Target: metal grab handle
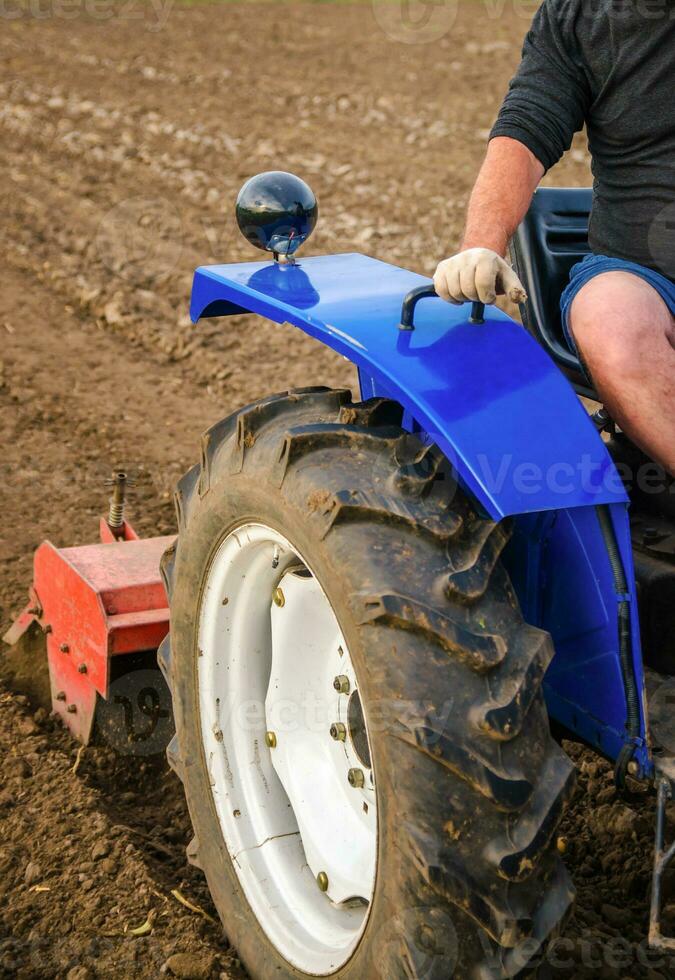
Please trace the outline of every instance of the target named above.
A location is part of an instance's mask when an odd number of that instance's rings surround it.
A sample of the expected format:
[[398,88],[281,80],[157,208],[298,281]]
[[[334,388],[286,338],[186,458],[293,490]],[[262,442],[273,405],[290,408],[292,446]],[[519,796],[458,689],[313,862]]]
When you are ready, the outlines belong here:
[[[413,321],[415,306],[421,299],[429,297],[437,297],[438,295],[433,284],[415,288],[406,295],[403,301],[399,329],[406,331],[411,331],[415,329]],[[480,324],[484,323],[484,318],[485,304],[473,301],[469,321],[472,323]]]

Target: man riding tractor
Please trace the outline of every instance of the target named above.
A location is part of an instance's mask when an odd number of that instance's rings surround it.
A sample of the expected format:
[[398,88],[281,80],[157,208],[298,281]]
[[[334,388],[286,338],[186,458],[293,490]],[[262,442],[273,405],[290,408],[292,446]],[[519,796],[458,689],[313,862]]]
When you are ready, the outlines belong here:
[[[675,203],[671,181],[675,115],[666,54],[675,23],[574,0],[546,0],[527,39],[524,60],[500,116],[472,199],[463,251],[439,266],[435,280],[359,253],[295,257],[317,223],[318,203],[304,180],[278,170],[250,178],[238,194],[236,218],[247,240],[267,253],[264,261],[201,266],[194,272],[191,319],[255,314],[296,327],[351,361],[358,370],[358,393],[313,385],[262,397],[212,425],[175,493],[178,536],[140,541],[122,517],[124,475],[118,474],[102,545],[37,549],[30,602],[7,637],[12,644],[43,639],[49,660],[51,707],[83,742],[115,706],[114,683],[126,674],[121,655],[155,653],[171,693],[175,731],[166,754],[183,783],[194,831],[187,855],[206,875],[213,901],[242,962],[254,980],[449,980],[505,980],[533,970],[564,923],[574,899],[557,832],[573,792],[575,766],[553,735],[566,732],[612,761],[618,788],[629,778],[658,788],[649,942],[657,950],[675,950],[675,937],[661,930],[662,885],[675,845],[665,848],[666,802],[675,795],[672,693],[675,675],[675,482],[643,496],[624,487],[615,456],[638,446],[675,472],[673,269],[666,236]],[[532,192],[586,118],[597,179],[587,259],[588,190],[551,188]],[[485,307],[500,291],[524,302],[522,283],[502,258],[512,233],[517,267],[531,294],[522,312],[529,333],[500,310]],[[623,431],[604,443],[576,394],[600,397]],[[577,263],[562,303],[568,342],[582,354],[594,387],[563,343],[556,303],[571,263]],[[145,717],[160,719],[160,698],[137,701]],[[599,428],[614,429],[613,419],[596,412]],[[434,295],[472,303],[449,308]]]
[[675,114],[673,52],[675,41],[675,5],[669,0],[651,9],[617,0],[545,0],[535,17],[524,43],[522,60],[491,133],[486,157],[471,196],[461,251],[438,265],[433,281],[439,296],[453,303],[478,300],[489,303],[501,292],[517,303],[526,300],[523,284],[504,259],[509,241],[525,215],[538,182],[570,146],[573,134],[586,124],[594,177],[593,206],[589,231],[590,255],[574,266],[560,302],[565,337],[571,350],[579,356],[610,416],[645,453],[675,475],[675,236]]

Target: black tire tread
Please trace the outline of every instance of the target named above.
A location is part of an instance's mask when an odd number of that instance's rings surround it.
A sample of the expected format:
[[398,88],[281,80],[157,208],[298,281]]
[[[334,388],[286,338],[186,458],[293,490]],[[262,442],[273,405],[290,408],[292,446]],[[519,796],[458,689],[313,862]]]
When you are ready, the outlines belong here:
[[440,508],[434,512],[422,506],[416,501],[395,496],[364,491],[343,489],[334,493],[312,494],[307,501],[307,510],[319,512],[325,519],[323,538],[336,524],[344,522],[373,522],[406,525],[407,530],[433,537],[438,543],[445,545],[456,533],[461,522],[456,516],[445,514]]
[[569,757],[561,750],[556,754],[552,754],[546,761],[541,781],[524,811],[502,841],[492,841],[486,853],[503,877],[515,882],[524,880],[530,876],[551,840],[560,819],[573,793],[575,781],[575,769]]
[[353,598],[352,605],[361,623],[378,623],[399,629],[421,633],[429,640],[450,654],[458,661],[464,663],[476,672],[486,672],[502,663],[507,653],[506,644],[502,636],[468,628],[433,608],[409,596],[383,593],[379,595],[364,595]]
[[506,659],[488,678],[489,699],[474,708],[472,718],[477,728],[496,739],[507,740],[517,737],[533,701],[540,691],[544,676],[554,654],[553,644],[549,633],[527,626],[518,632],[519,650],[517,656]]
[[[437,683],[450,685],[448,669],[459,685],[453,718],[440,724],[432,711],[421,710],[394,718],[391,730],[403,754],[401,782],[390,791],[409,793],[411,779],[426,808],[405,821],[407,857],[419,873],[420,894],[413,897],[450,917],[457,908],[484,931],[485,962],[471,961],[471,976],[489,978],[516,976],[513,947],[523,939],[543,941],[559,928],[573,901],[573,889],[552,841],[573,788],[573,766],[550,736],[540,685],[553,652],[549,636],[525,623],[499,559],[511,533],[508,522],[498,524],[478,516],[454,484],[447,462],[435,447],[423,445],[400,430],[401,407],[382,398],[352,405],[346,392],[312,388],[276,395],[234,413],[205,433],[201,462],[178,483],[176,503],[180,535],[186,535],[200,498],[222,481],[249,472],[266,478],[316,526],[317,538],[352,546],[354,530],[390,544],[390,565],[420,562],[436,570],[432,580],[409,575],[409,590],[376,589],[377,565],[366,590],[352,593],[350,603],[356,621],[396,649],[399,637],[409,637],[418,652],[415,668],[429,680],[429,697]],[[413,956],[404,951],[395,965],[384,956],[381,976],[419,978]],[[171,596],[176,563],[175,547],[162,562],[162,572]],[[172,747],[172,767],[185,774],[179,747]],[[191,843],[191,862],[199,865],[197,841]],[[171,656],[164,655],[165,670],[173,674]]]

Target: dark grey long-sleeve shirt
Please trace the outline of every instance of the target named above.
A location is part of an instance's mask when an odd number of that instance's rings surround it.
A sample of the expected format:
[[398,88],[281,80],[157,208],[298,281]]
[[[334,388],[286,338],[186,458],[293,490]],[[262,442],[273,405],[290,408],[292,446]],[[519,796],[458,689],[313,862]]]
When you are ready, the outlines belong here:
[[675,0],[544,0],[525,39],[522,59],[490,136],[512,136],[527,146],[548,170],[570,145],[574,133],[586,123],[594,178],[594,202],[589,235],[592,251],[637,262],[675,278]]

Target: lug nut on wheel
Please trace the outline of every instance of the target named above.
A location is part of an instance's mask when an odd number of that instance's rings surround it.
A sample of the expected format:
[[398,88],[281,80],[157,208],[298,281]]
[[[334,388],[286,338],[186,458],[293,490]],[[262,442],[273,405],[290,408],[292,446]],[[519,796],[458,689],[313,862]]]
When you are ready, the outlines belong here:
[[267,731],[265,735],[265,742],[268,748],[272,749],[277,747],[277,738],[275,732],[271,731]]
[[347,732],[346,727],[343,723],[338,722],[332,724],[330,728],[330,734],[333,739],[337,741],[345,741]]
[[280,586],[274,589],[272,598],[274,603],[277,607],[283,607],[285,604],[285,596]]
[[339,693],[344,694],[348,694],[350,690],[350,679],[345,675],[337,675],[333,682],[334,689]]
[[327,874],[323,871],[317,875],[317,882],[319,889],[323,892],[327,892],[329,885],[329,880]]
[[348,771],[348,783],[354,788],[362,788],[365,784],[365,778],[363,770],[358,768],[353,768]]

